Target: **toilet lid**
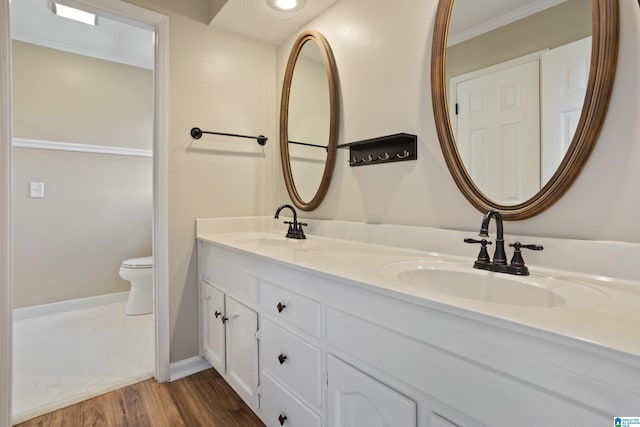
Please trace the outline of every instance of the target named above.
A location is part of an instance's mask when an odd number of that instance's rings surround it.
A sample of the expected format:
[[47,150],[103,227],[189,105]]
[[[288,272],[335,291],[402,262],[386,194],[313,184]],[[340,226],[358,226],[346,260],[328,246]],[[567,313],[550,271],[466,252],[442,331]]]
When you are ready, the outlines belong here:
[[126,268],[152,268],[153,264],[153,260],[152,256],[147,256],[149,257],[145,257],[130,259],[126,260],[122,262],[122,266]]

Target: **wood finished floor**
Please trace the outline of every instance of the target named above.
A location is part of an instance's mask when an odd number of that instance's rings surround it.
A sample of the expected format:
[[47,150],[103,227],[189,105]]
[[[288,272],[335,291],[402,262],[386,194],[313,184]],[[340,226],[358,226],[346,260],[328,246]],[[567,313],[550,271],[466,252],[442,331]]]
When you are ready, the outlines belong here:
[[152,379],[122,388],[77,404],[40,416],[17,425],[22,427],[45,426],[49,427],[58,426],[72,427],[95,426],[133,426],[137,427],[150,426],[175,427],[182,426],[232,427],[263,427],[265,426],[213,368],[170,383],[158,383]]

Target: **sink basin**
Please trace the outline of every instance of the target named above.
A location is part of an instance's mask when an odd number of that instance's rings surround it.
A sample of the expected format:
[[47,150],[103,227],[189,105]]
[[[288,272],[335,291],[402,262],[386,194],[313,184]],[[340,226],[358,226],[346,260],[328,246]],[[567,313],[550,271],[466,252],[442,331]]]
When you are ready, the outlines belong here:
[[237,243],[251,245],[267,247],[280,246],[291,246],[299,243],[305,240],[299,240],[287,238],[283,235],[278,235],[271,233],[256,233],[236,240]]
[[590,286],[584,285],[572,280],[539,275],[523,276],[516,276],[479,270],[460,263],[425,260],[415,260],[389,264],[383,268],[386,272],[393,275],[400,281],[408,285],[421,288],[444,295],[471,300],[497,304],[534,307],[558,307],[567,304],[594,304],[605,303],[608,299],[604,293]]

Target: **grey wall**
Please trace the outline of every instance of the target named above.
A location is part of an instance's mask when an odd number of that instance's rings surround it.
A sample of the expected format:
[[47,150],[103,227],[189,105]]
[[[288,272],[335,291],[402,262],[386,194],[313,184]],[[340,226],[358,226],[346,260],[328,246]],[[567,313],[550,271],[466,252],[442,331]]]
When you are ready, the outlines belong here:
[[[130,285],[119,277],[118,270],[123,259],[151,255],[152,185],[152,158],[18,148],[14,149],[14,308],[23,307],[128,290]],[[151,71],[67,53],[15,41],[13,47],[14,113],[14,137],[72,143],[151,149],[152,141],[152,75]],[[45,186],[45,199],[29,199],[29,182],[43,182]]]

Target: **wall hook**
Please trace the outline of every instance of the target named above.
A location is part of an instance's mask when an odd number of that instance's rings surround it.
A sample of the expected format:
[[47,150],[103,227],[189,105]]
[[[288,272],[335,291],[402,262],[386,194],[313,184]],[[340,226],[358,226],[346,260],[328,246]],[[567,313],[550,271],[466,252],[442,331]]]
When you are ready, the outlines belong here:
[[408,151],[405,149],[402,154],[398,153],[396,155],[399,159],[403,159],[409,157],[410,155],[409,151]]

